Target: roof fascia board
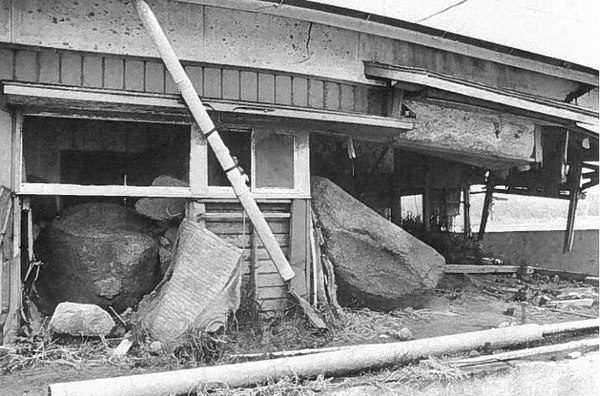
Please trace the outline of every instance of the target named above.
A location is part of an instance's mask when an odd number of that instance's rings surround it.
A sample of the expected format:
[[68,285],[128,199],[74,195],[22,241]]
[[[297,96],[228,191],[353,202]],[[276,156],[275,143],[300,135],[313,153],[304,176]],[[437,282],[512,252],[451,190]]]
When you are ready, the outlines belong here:
[[536,72],[596,86],[600,85],[598,75],[551,65],[547,63],[503,53],[469,44],[434,36],[400,27],[386,25],[372,21],[310,9],[291,6],[284,4],[270,4],[254,0],[175,0],[180,2],[259,13],[302,20],[378,36],[395,39],[463,55]]
[[421,85],[478,99],[521,109],[567,120],[593,125],[598,125],[598,112],[586,109],[577,109],[570,105],[560,102],[553,104],[548,101],[541,103],[514,93],[506,92],[483,86],[477,86],[471,83],[455,81],[443,76],[420,69],[415,69],[365,62],[365,74],[370,77],[383,78],[394,81],[398,81]]
[[[107,104],[122,107],[123,111],[135,108],[138,112],[142,109],[146,109],[151,112],[155,109],[164,109],[181,114],[187,113],[185,105],[178,94],[157,94],[139,93],[93,88],[69,87],[45,84],[4,81],[3,86],[3,93],[6,97],[8,104],[22,105],[27,104],[28,98],[39,99],[50,101],[83,102],[91,104]],[[203,102],[208,110],[237,114],[266,116],[266,118],[274,117],[325,122],[335,124],[342,124],[359,125],[364,127],[373,126],[395,130],[410,130],[415,125],[413,121],[396,118],[311,108],[297,108],[293,107],[258,103],[251,103],[214,99],[208,99]]]

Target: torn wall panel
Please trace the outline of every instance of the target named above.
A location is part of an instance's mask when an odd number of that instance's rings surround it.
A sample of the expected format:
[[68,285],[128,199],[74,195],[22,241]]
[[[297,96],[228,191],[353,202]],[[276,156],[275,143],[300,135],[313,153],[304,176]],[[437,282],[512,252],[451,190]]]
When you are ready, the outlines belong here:
[[399,147],[415,145],[432,148],[434,153],[436,148],[449,152],[454,152],[466,159],[470,156],[476,157],[469,162],[477,162],[477,158],[482,158],[481,163],[489,166],[490,157],[485,160],[485,156],[498,157],[498,161],[507,160],[516,163],[529,161],[534,148],[534,135],[535,125],[532,121],[507,114],[495,112],[475,107],[450,105],[441,101],[427,100],[411,100],[404,101],[404,104],[417,115],[415,128],[401,135],[396,142]]

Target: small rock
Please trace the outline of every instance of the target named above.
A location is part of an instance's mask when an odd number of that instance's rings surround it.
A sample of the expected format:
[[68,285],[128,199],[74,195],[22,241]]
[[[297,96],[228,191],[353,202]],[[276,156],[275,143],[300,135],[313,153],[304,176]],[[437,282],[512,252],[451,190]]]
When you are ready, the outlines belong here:
[[49,329],[55,333],[68,334],[75,336],[106,336],[116,324],[108,313],[96,305],[65,302],[57,306],[49,324]]
[[162,350],[163,346],[161,342],[159,341],[154,341],[150,343],[148,347],[150,351],[154,352],[158,352]]
[[513,307],[511,307],[507,309],[503,314],[507,316],[514,316],[515,312],[515,308]]
[[511,326],[509,322],[504,322],[500,323],[497,327],[499,328],[503,328],[510,327]]
[[401,340],[411,340],[413,337],[412,333],[409,329],[404,327],[404,328],[401,329],[398,334]]
[[479,357],[480,355],[480,353],[479,352],[475,350],[471,350],[468,355],[470,357]]
[[390,337],[390,335],[386,334],[380,334],[378,337],[381,339],[389,339]]
[[576,359],[582,356],[582,353],[578,351],[577,351],[567,354],[566,357],[568,359]]

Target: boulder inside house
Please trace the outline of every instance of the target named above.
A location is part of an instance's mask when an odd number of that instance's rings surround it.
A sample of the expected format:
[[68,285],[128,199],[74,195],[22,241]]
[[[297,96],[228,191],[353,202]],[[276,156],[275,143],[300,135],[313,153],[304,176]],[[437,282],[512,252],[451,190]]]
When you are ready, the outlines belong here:
[[325,253],[333,263],[338,287],[340,303],[347,304],[357,300],[362,305],[376,309],[387,309],[420,304],[436,286],[444,272],[445,260],[437,251],[387,220],[354,198],[328,179],[321,177],[313,177],[311,183],[312,205],[323,231],[325,239]]
[[139,302],[142,296],[152,290],[158,281],[159,273],[158,244],[152,235],[153,223],[132,210],[115,204],[107,203],[88,203],[73,206],[65,210],[52,222],[47,231],[45,246],[44,264],[40,273],[40,280],[37,284],[45,307],[51,309],[55,304],[66,301],[99,305],[104,308],[112,306],[118,313]]

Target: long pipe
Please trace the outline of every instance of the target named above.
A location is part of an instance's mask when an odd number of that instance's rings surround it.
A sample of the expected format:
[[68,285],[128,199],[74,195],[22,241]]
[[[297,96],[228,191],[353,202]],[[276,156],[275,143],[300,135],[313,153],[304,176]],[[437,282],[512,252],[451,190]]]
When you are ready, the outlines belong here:
[[556,331],[592,329],[598,328],[600,320],[595,319],[568,323],[560,326],[533,324],[474,332],[403,342],[384,344],[358,345],[343,350],[277,359],[166,372],[65,383],[50,384],[48,396],[114,396],[118,395],[147,396],[186,394],[200,387],[219,386],[238,387],[249,386],[285,377],[315,377],[319,375],[338,376],[393,365],[404,364],[429,356],[436,356],[470,350],[482,347],[496,348],[542,340],[544,336]]
[[136,6],[139,16],[151,37],[160,55],[171,75],[192,115],[214,152],[221,166],[225,171],[236,195],[247,213],[267,251],[282,278],[286,281],[294,277],[294,273],[267,223],[251,195],[245,179],[220,136],[192,84],[179,61],[151,8],[142,0],[136,0]]

